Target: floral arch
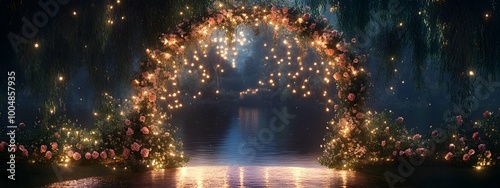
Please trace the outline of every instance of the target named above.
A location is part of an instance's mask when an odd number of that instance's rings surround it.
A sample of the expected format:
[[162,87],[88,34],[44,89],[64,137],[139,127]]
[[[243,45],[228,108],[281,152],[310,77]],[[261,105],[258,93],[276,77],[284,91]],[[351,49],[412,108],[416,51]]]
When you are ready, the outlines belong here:
[[[208,47],[219,41],[229,45],[238,40],[236,32],[239,26],[243,25],[253,27],[265,26],[273,29],[275,39],[284,33],[294,36],[293,41],[283,41],[284,44],[290,46],[295,42],[299,48],[313,48],[324,61],[313,65],[309,62],[302,62],[300,56],[292,60],[289,52],[286,60],[276,60],[276,64],[282,64],[304,72],[271,74],[268,81],[260,83],[271,87],[279,83],[275,81],[278,77],[296,80],[303,84],[286,85],[288,91],[306,97],[311,94],[307,87],[310,78],[317,79],[326,86],[335,84],[338,93],[332,94],[331,89],[318,92],[326,98],[327,110],[334,109],[335,115],[326,127],[328,130],[324,138],[323,155],[318,160],[323,165],[332,168],[356,169],[364,165],[413,157],[420,158],[433,157],[440,159],[452,160],[459,164],[488,166],[495,164],[494,157],[498,149],[495,145],[500,137],[498,131],[486,132],[498,126],[498,117],[488,112],[484,114],[486,119],[474,123],[478,126],[472,131],[463,131],[447,124],[446,129],[435,130],[427,137],[417,134],[410,136],[413,132],[404,129],[403,118],[391,119],[389,112],[378,113],[369,111],[364,107],[370,85],[369,78],[371,74],[362,67],[367,58],[350,49],[356,43],[355,39],[346,40],[341,33],[333,29],[326,19],[321,16],[312,16],[307,8],[264,6],[230,6],[216,3],[207,16],[181,22],[172,33],[161,35],[160,40],[163,45],[161,49],[147,51],[149,61],[141,62],[140,73],[131,81],[137,93],[128,100],[118,100],[106,94],[104,108],[94,114],[98,120],[97,129],[89,130],[79,128],[75,122],[62,118],[53,118],[46,121],[44,126],[36,131],[45,133],[43,139],[37,140],[25,139],[30,143],[16,145],[17,152],[27,161],[34,163],[93,164],[105,164],[126,169],[130,168],[136,170],[177,167],[185,165],[189,159],[182,151],[182,142],[175,136],[177,129],[166,122],[170,118],[169,109],[181,108],[179,82],[183,67],[192,67],[198,71],[200,83],[215,77],[209,74],[208,67],[198,64],[199,59],[206,55]],[[427,144],[431,140],[445,136],[450,135],[443,140],[444,149],[437,151]],[[225,32],[227,38],[216,40],[210,38],[215,31]],[[228,59],[228,47],[220,52],[221,58]],[[185,50],[196,46],[195,54],[188,54]],[[457,125],[463,125],[462,116],[457,116]],[[1,152],[8,146],[4,141],[0,146]],[[194,61],[188,61],[187,55]],[[197,98],[195,94],[189,97]]]

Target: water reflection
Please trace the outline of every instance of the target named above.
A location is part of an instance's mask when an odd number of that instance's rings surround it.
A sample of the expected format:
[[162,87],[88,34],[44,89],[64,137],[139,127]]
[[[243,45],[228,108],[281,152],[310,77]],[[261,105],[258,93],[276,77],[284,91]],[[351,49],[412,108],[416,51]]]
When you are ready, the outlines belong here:
[[197,166],[195,167],[187,167],[176,169],[159,170],[141,173],[135,173],[111,178],[107,177],[103,178],[89,178],[51,184],[46,187],[71,187],[78,186],[109,187],[122,186],[141,187],[145,186],[150,187],[215,187],[249,187],[278,187],[357,187],[377,183],[368,176],[352,171],[339,171],[323,168],[295,167],[263,166]]

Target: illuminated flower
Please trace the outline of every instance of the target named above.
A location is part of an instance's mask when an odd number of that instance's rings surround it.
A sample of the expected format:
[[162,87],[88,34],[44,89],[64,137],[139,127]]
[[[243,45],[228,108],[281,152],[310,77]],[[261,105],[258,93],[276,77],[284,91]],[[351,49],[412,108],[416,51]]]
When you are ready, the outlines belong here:
[[478,147],[478,148],[480,151],[484,151],[485,149],[485,144],[480,144]]
[[169,132],[165,132],[164,136],[165,135],[167,138],[169,136]]
[[361,119],[364,117],[364,114],[360,112],[359,112],[357,113],[356,114],[356,118]]
[[356,43],[356,38],[352,38],[351,41],[352,43]]
[[354,101],[356,97],[353,93],[349,93],[348,96],[348,100],[352,102],[353,101]]
[[330,33],[333,33],[331,34],[335,36],[339,33],[338,32],[337,30],[334,30]]
[[52,154],[51,151],[47,151],[45,154],[45,156],[47,159],[51,159],[52,158]]
[[405,153],[406,156],[408,156],[412,155],[413,151],[412,153],[412,149],[408,148],[409,149],[406,149],[404,153]]
[[147,79],[149,76],[149,72],[146,71],[142,73],[143,78]]
[[384,130],[385,132],[389,132],[390,128],[387,126]]
[[52,141],[51,146],[53,150],[57,150],[58,148],[58,143],[57,142],[53,142]]
[[91,153],[89,152],[88,151],[85,155],[85,157],[87,160],[91,158]]
[[337,82],[341,77],[339,73],[335,73],[333,76],[333,77]]
[[310,19],[310,15],[308,14],[304,14],[303,16],[303,20],[306,21],[308,21]]
[[113,149],[109,149],[109,154],[111,158],[115,157],[115,155],[116,155],[114,150]]
[[338,93],[338,97],[341,98],[343,97],[343,95],[341,91],[339,89]]
[[19,149],[22,151],[26,149],[25,148],[24,145],[19,145]]
[[470,155],[474,155],[475,154],[475,150],[474,149],[470,149],[468,153]]
[[54,136],[57,138],[60,138],[60,134],[57,132],[55,134],[54,132]]
[[149,129],[146,127],[142,127],[140,131],[144,134],[149,134]]
[[134,134],[134,131],[130,128],[128,128],[126,132],[126,135],[129,136]]
[[216,23],[215,24],[215,19],[211,17],[208,19],[208,23],[211,25],[215,25]]
[[422,137],[423,136],[419,134],[415,134],[413,137],[413,140],[416,141],[421,139]]
[[483,116],[486,118],[490,117],[491,113],[492,112],[486,111],[484,113],[483,111]]
[[70,157],[72,157],[74,154],[75,153],[71,150],[67,152],[67,156]]
[[156,100],[156,95],[152,94],[150,95],[149,96],[149,102],[155,102]]
[[395,120],[401,123],[405,120],[404,119],[403,117],[399,117]]
[[477,132],[473,133],[472,137],[474,140],[478,139],[479,135],[479,134],[480,133]]
[[97,151],[93,151],[92,153],[92,157],[93,159],[97,159],[99,157],[99,153]]
[[122,151],[122,155],[126,160],[128,158],[130,154],[130,150],[128,148],[124,148],[123,153]]
[[271,10],[272,12],[276,12],[279,11],[277,7],[276,6],[272,6]]
[[406,152],[401,150],[399,153],[400,156],[404,155],[405,153]]
[[458,116],[456,116],[456,121],[458,125],[462,125],[463,123],[462,116],[460,115]]
[[72,157],[73,157],[73,159],[77,161],[81,159],[81,154],[77,152],[75,152]]
[[445,155],[445,160],[451,160],[449,159],[453,158],[454,154],[453,156],[453,153],[449,152]]
[[463,137],[459,138],[460,141],[463,142],[465,141],[465,137]]
[[424,148],[417,148],[415,152],[418,154],[420,154],[420,156],[424,157],[426,154],[426,149]]
[[386,141],[384,139],[381,143],[381,145],[383,148],[386,144]]
[[141,152],[141,156],[145,158],[149,156],[149,149],[143,148],[142,150],[141,148],[140,154]]
[[455,145],[454,144],[450,144],[449,147],[450,150],[454,150],[455,149]]
[[102,159],[106,159],[107,157],[107,153],[104,151],[103,150],[100,154],[100,156]]
[[23,128],[21,127],[25,127],[25,123],[21,123],[20,122],[19,127]]
[[223,21],[224,17],[222,14],[217,14],[217,22],[219,23]]
[[485,151],[484,155],[486,158],[490,158],[491,157],[491,153],[488,149],[487,151]]
[[146,121],[146,117],[144,116],[140,116],[139,121],[144,122]]
[[349,79],[349,75],[346,71],[345,73],[344,71],[343,76],[344,77],[347,79]]
[[330,48],[324,50],[325,52],[328,56],[332,56],[334,54],[334,50],[332,49],[328,49]]
[[139,150],[141,146],[136,142],[134,142],[131,146],[132,151],[139,151]]
[[354,64],[355,62],[355,64],[359,62],[359,61],[356,57],[353,61]]
[[468,161],[470,159],[470,155],[466,154],[464,154],[462,159],[464,160],[462,161]]
[[282,8],[282,10],[283,14],[287,14],[288,13],[288,9],[289,8],[286,7]]
[[125,120],[125,125],[129,126],[130,124],[131,126],[131,121],[128,119]]
[[47,151],[47,146],[45,145],[41,145],[40,150],[41,154],[42,153]]
[[397,151],[393,151],[392,155],[393,153],[393,156],[396,156],[398,152]]

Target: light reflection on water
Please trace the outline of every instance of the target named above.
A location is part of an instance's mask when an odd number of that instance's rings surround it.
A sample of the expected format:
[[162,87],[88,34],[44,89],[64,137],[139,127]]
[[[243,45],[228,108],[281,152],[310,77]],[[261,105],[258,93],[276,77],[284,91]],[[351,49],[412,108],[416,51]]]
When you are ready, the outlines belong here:
[[295,167],[274,166],[197,166],[174,169],[158,170],[140,173],[135,173],[126,175],[109,177],[98,177],[55,183],[47,187],[78,187],[82,186],[93,187],[115,187],[119,186],[138,187],[279,187],[359,187],[374,183],[368,176],[352,171],[339,171],[323,168]]

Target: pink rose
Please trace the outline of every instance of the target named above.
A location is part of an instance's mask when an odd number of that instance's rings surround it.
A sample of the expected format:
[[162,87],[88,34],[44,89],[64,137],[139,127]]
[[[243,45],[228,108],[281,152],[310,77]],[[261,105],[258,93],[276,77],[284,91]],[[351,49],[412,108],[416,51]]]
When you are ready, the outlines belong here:
[[359,61],[356,57],[353,61],[354,64],[355,62],[355,64],[359,62]]
[[449,160],[454,156],[453,153],[449,152],[445,155],[445,160]]
[[420,154],[420,156],[424,157],[426,152],[426,149],[424,148],[417,148],[415,152],[418,154]]
[[6,146],[7,146],[9,145],[5,142],[3,140],[0,144],[0,151],[3,151]]
[[99,157],[99,153],[97,151],[93,151],[92,153],[92,157],[93,159],[97,159]]
[[360,112],[359,111],[356,115],[356,118],[361,119],[364,117],[364,114]]
[[[326,49],[324,50],[325,52],[328,56],[332,56],[334,54],[334,50],[332,49]],[[335,78],[335,75],[334,76]]]
[[431,134],[431,136],[435,137],[438,136],[439,132],[437,130],[433,130]]
[[272,12],[276,12],[279,11],[277,7],[273,6],[272,6],[271,10]]
[[401,143],[400,141],[396,141],[395,146],[395,147],[399,147]]
[[58,145],[57,142],[53,142],[52,141],[51,146],[53,150],[57,150],[58,149]]
[[45,145],[41,145],[40,150],[41,154],[42,153],[47,151],[47,146]]
[[334,106],[334,110],[337,110],[339,106],[340,105],[335,104]]
[[387,126],[384,130],[385,132],[389,132],[390,128]]
[[421,139],[422,137],[423,136],[419,134],[415,134],[413,137],[413,140],[416,141]]
[[401,156],[405,154],[405,152],[404,151],[400,151],[399,154]]
[[383,148],[386,144],[386,141],[384,139],[381,143],[381,145]]
[[395,156],[397,155],[397,151],[393,151],[392,155],[393,153],[393,156]]
[[87,160],[91,158],[91,153],[87,152],[85,155],[85,157]]
[[349,75],[346,71],[345,73],[344,71],[343,76],[344,77],[347,79],[349,79]]
[[20,122],[19,127],[23,128],[21,127],[25,127],[25,123],[21,123]]
[[57,132],[55,134],[54,132],[54,136],[57,138],[60,138],[60,134]]
[[167,137],[170,135],[169,132],[165,132],[165,134],[163,134]]
[[131,125],[131,122],[128,118],[127,120],[126,118],[125,123],[127,126]]
[[403,117],[399,117],[395,120],[401,123],[405,120],[404,119]]
[[45,154],[45,156],[47,159],[51,159],[52,157],[52,153],[49,151],[48,150]]
[[139,120],[142,122],[145,122],[146,118],[145,116],[140,116]]
[[472,137],[474,140],[478,139],[479,135],[479,134],[480,133],[477,132],[473,133]]
[[450,150],[454,150],[455,149],[455,145],[454,144],[450,144],[449,147]]
[[113,149],[109,149],[109,153],[111,158],[115,157],[115,155],[116,155],[114,150]]
[[463,123],[462,116],[460,115],[458,116],[456,116],[456,121],[458,125],[462,125]]
[[103,150],[100,154],[100,156],[102,159],[106,159],[107,157],[107,153],[104,151]]
[[211,25],[215,25],[215,19],[212,17],[211,16],[208,20],[208,23]]
[[130,150],[128,148],[124,148],[122,155],[126,160],[128,158],[130,154]]
[[126,135],[129,136],[134,134],[134,131],[130,128],[128,128],[126,132]]
[[356,97],[353,93],[349,93],[348,96],[348,100],[352,102],[353,101],[354,101]]
[[286,7],[282,8],[282,10],[283,14],[287,14],[288,13],[288,9],[289,8]]
[[29,154],[27,149],[23,149],[25,150],[22,150],[23,155],[27,157],[28,157],[28,153]]
[[492,112],[486,111],[484,113],[483,111],[483,116],[486,118],[490,117],[491,113]]
[[465,140],[465,137],[461,137],[458,139],[462,142],[466,141]]
[[149,96],[149,102],[155,102],[156,100],[156,95],[152,94],[150,95]]
[[491,157],[491,153],[488,149],[487,152],[486,150],[484,154],[486,158],[490,158]]
[[470,149],[468,153],[470,155],[471,155],[475,154],[475,150],[471,149]]
[[136,142],[134,142],[131,146],[132,151],[139,151],[139,150],[141,146]]
[[19,149],[22,151],[26,149],[25,148],[24,145],[19,145]]
[[75,152],[72,157],[73,157],[73,159],[77,161],[81,159],[81,154],[77,152]]
[[75,153],[71,150],[67,152],[67,156],[70,157],[72,157],[74,154]]
[[412,154],[412,149],[408,148],[409,149],[406,149],[404,153],[407,155],[405,156],[411,156]]
[[142,156],[143,157],[145,158],[149,156],[149,149],[143,148],[143,150],[142,148],[140,152]]
[[485,144],[480,144],[478,147],[478,148],[480,151],[484,151],[485,149]]
[[144,134],[149,134],[149,129],[146,127],[142,127],[140,131]]
[[464,154],[462,159],[464,160],[462,161],[466,161],[469,160],[470,156],[471,155],[465,154]]
[[304,14],[303,19],[304,21],[308,21],[310,19],[310,15],[308,14]]
[[143,78],[147,79],[149,76],[149,72],[145,71],[147,72],[143,72],[142,74]]

